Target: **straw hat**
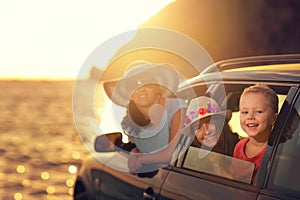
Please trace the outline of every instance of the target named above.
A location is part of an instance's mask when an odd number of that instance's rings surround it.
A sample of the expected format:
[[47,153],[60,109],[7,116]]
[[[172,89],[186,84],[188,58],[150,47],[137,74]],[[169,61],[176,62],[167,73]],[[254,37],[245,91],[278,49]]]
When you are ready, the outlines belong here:
[[219,106],[217,102],[213,99],[205,96],[201,96],[191,100],[188,107],[186,112],[186,116],[184,118],[184,128],[181,129],[182,133],[186,133],[190,131],[190,126],[195,122],[210,116],[216,115],[220,115],[224,117],[224,121],[226,119],[229,121],[231,117],[232,113],[230,110],[225,111],[221,111]]
[[115,103],[125,108],[128,104],[130,95],[139,87],[145,84],[154,83],[161,85],[162,96],[166,97],[177,92],[179,81],[179,76],[175,69],[166,64],[157,64],[149,63],[142,61],[136,61],[128,66],[124,76],[120,79],[113,80],[104,82],[103,85],[105,91],[108,97]]

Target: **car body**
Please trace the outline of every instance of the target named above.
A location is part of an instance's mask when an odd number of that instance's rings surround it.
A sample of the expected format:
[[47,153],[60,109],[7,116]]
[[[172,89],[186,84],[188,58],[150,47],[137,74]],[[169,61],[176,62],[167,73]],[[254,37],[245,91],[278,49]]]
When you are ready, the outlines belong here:
[[[188,102],[192,97],[210,94],[220,104],[223,109],[229,109],[233,112],[230,124],[234,132],[241,132],[238,120],[239,110],[239,98],[244,88],[258,83],[267,85],[276,91],[280,100],[280,111],[269,140],[256,180],[252,184],[249,178],[239,179],[220,173],[209,167],[198,166],[195,162],[199,159],[199,149],[189,145],[175,162],[159,169],[150,176],[140,176],[112,168],[109,163],[116,157],[121,157],[120,167],[126,169],[127,159],[125,154],[114,149],[95,153],[83,162],[78,174],[74,190],[74,199],[206,199],[247,199],[251,200],[300,199],[300,98],[300,55],[274,55],[226,60],[213,64],[197,76],[181,84],[177,95]],[[226,162],[233,162],[234,158],[225,155],[217,154],[222,161],[211,165],[226,165]],[[177,154],[183,146],[188,144],[189,137],[182,137],[177,147]],[[252,168],[251,164],[244,163],[247,168]],[[98,158],[104,158],[104,162],[100,162]],[[241,133],[240,137],[246,137]],[[216,153],[212,152],[208,153],[212,155]]]

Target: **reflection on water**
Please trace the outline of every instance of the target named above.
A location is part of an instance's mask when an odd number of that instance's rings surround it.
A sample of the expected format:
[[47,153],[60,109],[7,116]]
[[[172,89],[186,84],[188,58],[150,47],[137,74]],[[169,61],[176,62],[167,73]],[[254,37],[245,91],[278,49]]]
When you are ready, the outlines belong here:
[[0,81],[0,111],[1,109],[0,122],[0,197],[1,200],[11,199],[20,200],[27,199],[31,200],[52,199],[58,200],[61,199],[72,199],[74,185],[77,171],[80,166],[81,161],[87,154],[77,134],[73,120],[72,109],[72,98],[73,82],[11,81]]

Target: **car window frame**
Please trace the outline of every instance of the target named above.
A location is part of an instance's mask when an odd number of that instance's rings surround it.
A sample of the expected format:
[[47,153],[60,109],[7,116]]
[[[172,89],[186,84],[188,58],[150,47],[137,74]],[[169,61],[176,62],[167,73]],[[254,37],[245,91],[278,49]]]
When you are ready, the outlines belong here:
[[[259,176],[263,179],[257,181],[257,186],[259,187],[266,188],[260,192],[264,195],[273,196],[282,196],[283,199],[292,198],[291,196],[287,196],[292,193],[287,190],[283,190],[275,189],[272,186],[272,182],[276,178],[273,176],[277,173],[273,172],[277,169],[274,169],[276,162],[276,156],[281,153],[279,146],[282,142],[281,141],[286,134],[287,123],[291,118],[285,116],[289,116],[290,112],[295,106],[295,104],[300,102],[300,85],[297,87],[292,87],[287,97],[284,109],[278,117],[284,120],[283,123],[276,122],[274,127],[275,129],[273,138],[270,138],[265,154],[262,161],[262,165],[263,167],[259,170],[258,175],[265,174],[265,177]],[[297,198],[300,196],[299,192],[295,195],[299,195]]]
[[257,179],[253,184],[258,187],[266,188],[267,186],[270,174],[270,166],[272,166],[274,160],[276,155],[276,151],[282,135],[288,119],[286,116],[287,116],[292,108],[294,99],[297,97],[297,93],[299,89],[300,85],[292,85],[281,108],[279,111],[279,113],[270,137],[261,163],[261,167],[259,169],[257,173]]

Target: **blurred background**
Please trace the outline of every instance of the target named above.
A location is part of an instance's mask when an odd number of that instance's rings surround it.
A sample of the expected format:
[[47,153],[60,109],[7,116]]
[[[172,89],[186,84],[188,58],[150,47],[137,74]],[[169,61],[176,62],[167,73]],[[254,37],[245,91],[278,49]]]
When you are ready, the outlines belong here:
[[[139,30],[152,27],[173,30],[185,35],[202,46],[214,61],[244,56],[266,55],[271,54],[300,53],[300,2],[296,0],[255,0],[249,1],[233,0],[229,1],[211,0],[136,0],[124,1],[120,0],[102,1],[90,0],[84,1],[61,1],[13,0],[11,1],[0,1],[0,85],[1,93],[0,108],[1,112],[0,121],[0,199],[31,199],[72,199],[74,181],[82,160],[89,154],[83,143],[93,137],[93,132],[87,133],[86,138],[78,135],[78,128],[74,122],[74,111],[80,107],[80,111],[93,117],[95,113],[89,109],[94,106],[94,101],[86,102],[87,91],[94,91],[99,81],[120,77],[129,63],[137,59],[143,59],[153,62],[169,62],[187,78],[197,75],[199,69],[179,56],[161,51],[140,50],[125,54],[126,50],[133,47],[138,48],[143,41],[155,41],[152,35],[145,35]],[[95,48],[110,40],[115,36],[127,31],[132,31],[132,35],[116,45],[107,46],[107,51],[102,55],[95,55],[95,62],[89,63],[87,69],[82,67]],[[85,82],[84,87],[78,90],[75,87],[78,82]],[[162,35],[156,35],[157,41],[168,40]],[[74,87],[77,92],[76,106],[74,108]],[[105,100],[101,95],[98,100],[100,105]]]

